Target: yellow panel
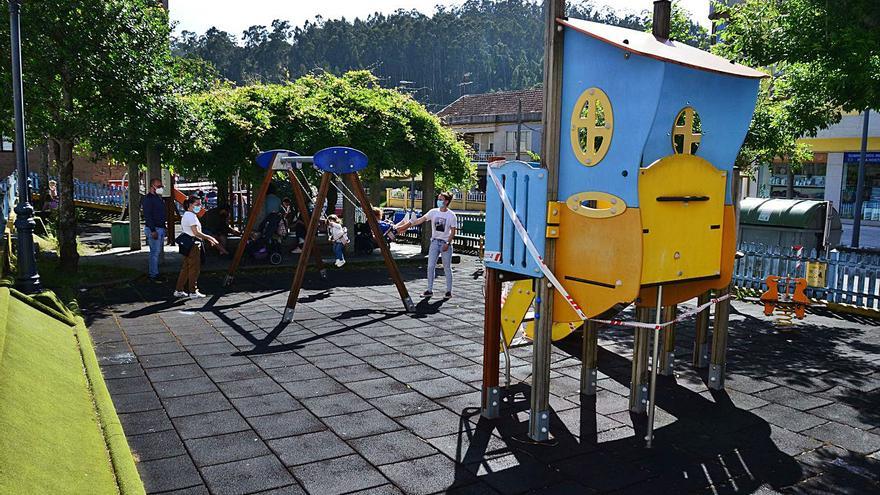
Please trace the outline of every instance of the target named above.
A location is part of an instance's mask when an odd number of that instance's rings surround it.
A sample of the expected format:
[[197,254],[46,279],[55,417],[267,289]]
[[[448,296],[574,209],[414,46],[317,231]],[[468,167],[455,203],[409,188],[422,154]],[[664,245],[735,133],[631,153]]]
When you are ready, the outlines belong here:
[[556,201],[548,202],[547,225],[559,225],[560,221],[560,211],[564,203]]
[[[809,144],[812,148],[814,152],[858,152],[861,148],[861,138],[857,137],[847,138],[841,137],[839,138],[801,138],[796,142]],[[880,151],[880,137],[869,137],[868,142],[868,151]]]
[[722,242],[726,173],[717,169],[704,159],[693,155],[682,154],[667,156],[640,170],[639,185],[639,203],[643,232],[643,250],[641,280],[642,285],[663,284],[699,278],[719,276],[721,271],[721,246]]
[[[556,255],[554,271],[557,277],[588,317],[594,317],[603,313],[620,303],[630,303],[637,297],[641,272],[642,240],[639,208],[629,208],[622,214],[608,218],[588,218],[577,214],[568,208],[563,208],[561,212],[561,236],[556,242]],[[553,321],[567,322],[580,319],[563,298],[555,294]]]
[[[584,91],[576,102],[572,113],[570,133],[573,152],[579,161],[586,166],[593,166],[599,163],[605,156],[610,146],[613,133],[613,110],[609,99],[606,93],[600,89],[593,87]],[[586,148],[582,147],[580,139],[582,129],[586,134]],[[596,138],[600,138],[600,145],[596,146]],[[600,105],[602,109],[602,113],[596,113]]]
[[[667,306],[681,303],[692,299],[709,290],[727,287],[732,279],[736,250],[735,211],[733,205],[724,205],[724,219],[722,240],[721,277],[689,281],[664,285],[662,306]],[[643,287],[639,294],[638,305],[646,307],[656,307],[656,287]]]
[[517,330],[522,322],[535,297],[533,289],[533,279],[515,281],[512,289],[507,295],[501,313],[502,335],[509,346],[513,339]]
[[[621,214],[626,211],[627,205],[621,198],[607,193],[595,191],[576,193],[566,200],[566,206],[572,211],[580,215],[591,218],[609,218]],[[591,207],[588,203],[594,203]]]
[[[552,341],[558,341],[568,336],[579,327],[583,323],[579,320],[572,322],[554,322],[552,327],[551,338]],[[534,339],[534,321],[527,323],[524,330],[524,334],[527,339],[532,340]]]

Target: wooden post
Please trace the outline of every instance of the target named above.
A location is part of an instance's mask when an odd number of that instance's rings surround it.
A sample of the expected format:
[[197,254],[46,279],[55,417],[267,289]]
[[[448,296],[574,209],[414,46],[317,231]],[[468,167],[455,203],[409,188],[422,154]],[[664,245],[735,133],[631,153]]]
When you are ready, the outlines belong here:
[[[557,25],[556,19],[565,16],[565,0],[545,0],[544,60],[544,109],[542,121],[543,130],[542,157],[543,165],[547,172],[547,201],[556,201],[558,188],[559,142],[561,127],[562,65],[563,47],[563,29]],[[549,439],[549,393],[551,342],[553,321],[553,307],[554,291],[546,279],[539,279],[538,284],[533,360],[531,400],[530,405],[529,438],[535,441],[545,441]],[[555,239],[548,238],[545,243],[544,262],[551,271],[555,268]]]
[[[646,328],[636,328],[634,332],[634,342],[631,375],[629,402],[630,411],[634,413],[645,413],[647,406],[648,390],[647,386],[648,364],[648,353],[651,330]],[[647,307],[637,307],[635,311],[635,317],[638,322],[647,323],[651,323],[651,309]]]
[[[706,368],[708,365],[708,341],[710,308],[707,308],[696,315],[695,328],[695,338],[692,360],[694,368]],[[705,304],[711,299],[711,291],[708,291],[698,296],[697,306]]]
[[141,220],[140,215],[141,203],[139,166],[133,162],[128,162],[128,207],[130,235],[130,251],[138,251],[142,249],[141,230]]
[[[664,376],[672,376],[674,371],[675,332],[675,325],[673,324],[665,327],[662,331],[663,339],[663,348],[660,355],[658,373]],[[674,320],[677,314],[677,305],[671,305],[663,308],[662,322],[668,322]]]
[[273,176],[275,171],[271,168],[271,163],[267,170],[259,191],[251,209],[249,213],[246,226],[236,250],[233,260],[228,269],[227,275],[224,280],[224,286],[229,287],[232,283],[236,271],[239,265],[246,246],[247,241],[254,229],[258,213],[263,206],[263,203]]
[[500,409],[501,397],[499,383],[499,378],[501,335],[501,293],[502,289],[498,269],[486,268],[485,273],[486,285],[485,289],[483,369],[482,402],[482,416],[491,419],[500,417]]
[[581,377],[580,394],[588,396],[595,396],[597,391],[598,371],[597,361],[598,347],[598,334],[599,324],[592,321],[588,321],[583,325],[582,334],[582,360]]
[[[724,377],[726,366],[726,359],[730,306],[730,298],[717,303],[714,318],[714,324],[712,340],[712,348],[711,361],[709,373],[709,388],[716,390],[724,390]],[[719,298],[730,293],[729,287],[715,292]]]
[[349,174],[354,193],[356,195],[367,218],[367,222],[374,237],[377,241],[385,263],[390,275],[396,286],[400,297],[407,312],[415,312],[415,307],[405,285],[376,219],[372,213],[371,206],[357,173]]
[[[316,239],[320,215],[314,213],[310,219],[302,252],[298,261],[287,303],[282,319],[282,323],[289,323],[292,319],[294,314],[295,308],[304,278],[308,259],[316,243]],[[332,173],[323,172],[321,181],[317,197],[315,203],[317,208],[324,203],[330,184]]]
[[[310,221],[310,215],[305,198],[305,191],[303,191],[302,186],[297,177],[295,170],[290,169],[289,174],[291,186],[293,190],[296,206],[304,223],[308,225]],[[313,254],[314,262],[320,273],[322,278],[326,278],[327,273],[322,261],[320,251],[316,245]],[[303,260],[301,252],[300,256]]]

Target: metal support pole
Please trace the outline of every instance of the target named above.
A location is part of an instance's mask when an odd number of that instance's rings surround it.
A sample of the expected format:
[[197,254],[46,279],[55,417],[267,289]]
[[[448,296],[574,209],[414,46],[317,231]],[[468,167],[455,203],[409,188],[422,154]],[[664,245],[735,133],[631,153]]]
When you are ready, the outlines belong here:
[[498,418],[500,414],[501,395],[499,385],[499,348],[501,344],[501,283],[497,269],[486,268],[485,273],[486,285],[485,290],[483,364],[483,377],[481,409],[483,417],[490,419]]
[[[708,367],[709,357],[708,344],[709,324],[710,308],[706,308],[696,315],[695,326],[695,337],[693,353],[693,367],[702,369]],[[711,291],[708,291],[698,296],[698,305],[706,304],[711,299]]]
[[870,109],[865,109],[864,114],[863,128],[858,172],[857,179],[853,227],[851,242],[851,247],[859,247],[860,241],[860,233],[863,199],[865,183],[865,173],[869,126]]
[[582,356],[581,379],[580,391],[581,395],[591,396],[596,395],[597,390],[598,372],[597,364],[598,342],[598,332],[599,324],[592,321],[587,321],[582,328]]
[[[562,63],[564,31],[562,27],[557,25],[556,19],[565,16],[565,0],[545,0],[544,62],[544,110],[542,118],[543,133],[542,159],[547,175],[547,201],[557,200],[558,185],[559,147],[561,131]],[[549,439],[549,397],[551,342],[553,319],[554,290],[544,278],[537,281],[534,346],[530,405],[529,438],[534,441],[545,441]],[[551,271],[555,266],[555,239],[547,239],[545,246],[544,262]]]
[[[649,329],[643,328],[636,328],[634,332],[634,342],[629,401],[629,407],[631,412],[640,414],[646,412],[648,391],[647,384],[647,371],[649,336]],[[650,323],[650,308],[642,307],[636,307],[635,314],[637,322]]]
[[[714,325],[712,343],[712,349],[711,362],[709,374],[709,388],[716,390],[723,390],[726,367],[726,358],[730,308],[730,298],[717,303],[714,318]],[[730,291],[729,287],[716,292],[719,297],[728,294]]]
[[[673,324],[663,328],[663,349],[660,358],[658,372],[664,376],[672,376],[674,371],[675,352],[675,325]],[[677,305],[670,305],[662,309],[662,322],[669,322],[675,319],[677,312]]]
[[33,234],[35,226],[34,209],[30,201],[30,192],[28,186],[28,167],[25,135],[20,26],[20,14],[21,0],[9,0],[11,43],[11,59],[13,94],[16,162],[18,177],[18,201],[14,210],[16,214],[15,226],[17,237],[17,265],[16,288],[27,294],[42,292],[42,288],[36,264]]
[[651,374],[648,415],[648,430],[646,438],[648,448],[652,448],[656,402],[656,383],[658,374],[659,356],[660,325],[663,319],[662,300],[662,292],[663,288],[662,285],[657,287],[657,299],[655,323],[656,325],[653,331],[653,350],[651,364]]

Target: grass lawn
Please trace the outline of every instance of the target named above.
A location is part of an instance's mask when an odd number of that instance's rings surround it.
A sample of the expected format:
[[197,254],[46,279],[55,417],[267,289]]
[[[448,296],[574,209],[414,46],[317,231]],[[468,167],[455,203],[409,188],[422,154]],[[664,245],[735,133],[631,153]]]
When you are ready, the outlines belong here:
[[0,493],[88,493],[93,494],[142,493],[133,462],[98,368],[88,333],[81,321],[58,310],[59,317],[51,316],[26,296],[17,296],[4,286],[0,291],[0,418]]

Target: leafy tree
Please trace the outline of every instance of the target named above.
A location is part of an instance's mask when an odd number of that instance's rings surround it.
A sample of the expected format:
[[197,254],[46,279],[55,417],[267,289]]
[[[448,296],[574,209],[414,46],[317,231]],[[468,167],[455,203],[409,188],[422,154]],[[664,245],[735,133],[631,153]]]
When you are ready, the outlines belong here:
[[[26,79],[25,98],[29,130],[34,136],[49,136],[57,153],[60,201],[58,232],[61,269],[75,271],[78,264],[76,236],[76,215],[73,200],[73,160],[75,147],[108,153],[124,159],[140,159],[150,143],[156,143],[156,132],[175,111],[171,80],[168,17],[158,2],[146,0],[30,0],[22,5],[22,40],[23,68]],[[3,54],[2,77],[8,81],[10,77],[9,57]],[[4,83],[0,91],[7,92],[10,84]],[[3,31],[8,40],[8,25],[3,25]],[[2,43],[2,50],[8,50],[8,45]],[[0,94],[8,102],[9,94]]]

